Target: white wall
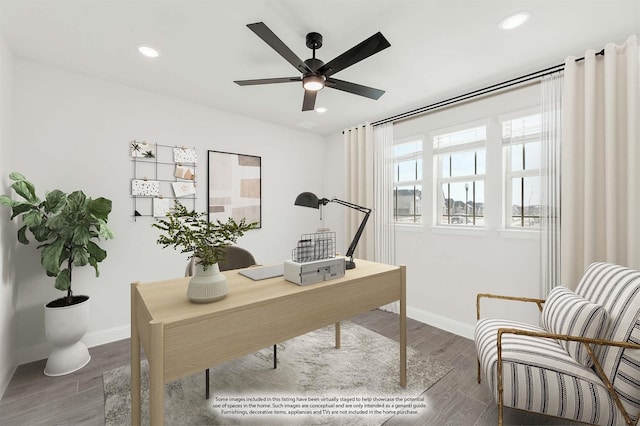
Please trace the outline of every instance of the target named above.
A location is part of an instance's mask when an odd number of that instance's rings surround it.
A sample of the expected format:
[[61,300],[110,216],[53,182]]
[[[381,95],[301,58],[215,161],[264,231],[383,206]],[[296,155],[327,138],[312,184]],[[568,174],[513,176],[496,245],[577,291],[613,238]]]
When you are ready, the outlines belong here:
[[[15,290],[13,270],[10,266],[13,260],[15,241],[15,227],[7,220],[10,216],[10,211],[0,211],[0,343],[0,398],[4,392],[16,367],[16,357],[15,349],[17,342],[17,328],[15,317],[16,298],[17,294]],[[0,32],[0,177],[0,190],[3,194],[8,192],[8,173],[11,142],[12,142],[11,126],[12,120],[13,58]]]
[[[129,336],[129,312],[130,282],[139,280],[143,282],[182,276],[187,256],[170,249],[163,249],[155,243],[158,233],[151,225],[151,218],[132,219],[133,202],[129,194],[133,166],[129,153],[129,141],[136,139],[165,145],[196,146],[199,155],[197,197],[197,210],[206,211],[206,155],[208,149],[262,156],[262,229],[251,231],[239,240],[239,244],[249,249],[261,264],[277,263],[289,257],[298,235],[317,228],[317,214],[304,214],[292,204],[296,195],[303,191],[323,192],[324,166],[324,138],[303,132],[272,125],[170,98],[138,90],[20,59],[15,60],[15,116],[10,169],[21,172],[34,182],[39,193],[57,188],[67,191],[82,189],[91,197],[104,196],[114,201],[109,223],[116,238],[103,244],[109,257],[100,264],[101,277],[95,278],[92,268],[74,270],[73,287],[76,294],[91,295],[92,311],[86,342],[91,345]],[[39,264],[39,254],[32,245],[17,247],[15,271],[18,293],[17,315],[19,336],[18,351],[20,363],[47,356],[49,347],[45,342],[42,305],[63,294],[53,288],[53,280],[45,276]]]
[[[433,166],[430,133],[436,130],[492,117],[495,125],[497,115],[538,106],[540,102],[539,85],[532,85],[442,110],[396,124],[394,128],[394,139],[424,134],[423,189],[423,209],[425,226],[417,231],[397,227],[396,238],[396,262],[407,264],[407,285],[408,315],[412,317],[467,337],[472,337],[475,320],[475,298],[477,293],[490,293],[539,297],[539,270],[540,244],[539,239],[523,238],[509,238],[501,231],[502,188],[501,175],[502,149],[487,150],[487,177],[485,183],[485,208],[488,232],[482,235],[439,233],[433,229]],[[486,303],[483,316],[498,315],[520,320],[537,321],[537,308],[507,303],[498,304]],[[490,209],[494,213],[491,219],[488,215]]]
[[[484,292],[539,297],[539,239],[519,238],[506,238],[498,232],[499,224],[489,224],[489,230],[485,236],[457,235],[436,233],[431,229],[432,221],[432,167],[431,152],[428,148],[429,140],[425,138],[424,169],[424,199],[425,225],[418,229],[396,228],[396,263],[407,265],[407,316],[471,339],[475,322],[475,298],[477,293]],[[523,109],[539,105],[540,95],[537,85],[524,88],[418,117],[394,124],[394,139],[422,134],[427,138],[431,131],[515,110]],[[483,304],[483,316],[498,315],[528,321],[537,321],[537,308],[506,304],[496,304],[491,301]],[[336,165],[342,164],[344,158],[342,134],[327,138],[327,158]],[[339,196],[344,194],[344,170],[336,170],[326,181],[326,193]],[[486,189],[487,201],[492,200],[500,204],[500,182],[493,182],[499,185],[492,190]],[[487,159],[489,168],[492,160],[494,166],[500,168],[500,158]],[[341,222],[335,226],[344,233]],[[328,218],[332,223],[340,218]]]

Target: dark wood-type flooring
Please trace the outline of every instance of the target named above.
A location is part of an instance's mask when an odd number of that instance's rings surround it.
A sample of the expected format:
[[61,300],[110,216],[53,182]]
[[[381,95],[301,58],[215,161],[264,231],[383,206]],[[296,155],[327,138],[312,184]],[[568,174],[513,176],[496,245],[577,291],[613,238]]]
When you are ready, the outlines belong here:
[[[92,361],[80,371],[61,377],[48,377],[43,374],[45,359],[19,366],[0,402],[0,426],[47,425],[104,425],[104,402],[102,372],[130,363],[130,350],[129,339],[90,348]],[[485,383],[476,383],[476,355],[473,341],[408,318],[407,323],[408,345],[424,353],[452,365],[453,370],[425,392],[425,399],[428,406],[417,421],[396,416],[388,421],[386,425],[408,424],[419,425],[497,425],[497,408]],[[398,341],[399,332],[397,315],[379,310],[375,310],[350,319],[354,322]],[[576,424],[567,421],[505,408],[505,425],[557,425]]]

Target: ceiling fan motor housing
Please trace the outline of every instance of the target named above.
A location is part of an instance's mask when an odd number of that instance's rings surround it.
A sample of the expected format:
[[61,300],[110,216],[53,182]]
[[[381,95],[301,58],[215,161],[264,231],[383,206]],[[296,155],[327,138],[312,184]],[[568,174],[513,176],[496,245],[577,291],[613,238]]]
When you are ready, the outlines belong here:
[[315,58],[310,58],[304,61],[304,63],[315,73],[324,63],[322,60]]

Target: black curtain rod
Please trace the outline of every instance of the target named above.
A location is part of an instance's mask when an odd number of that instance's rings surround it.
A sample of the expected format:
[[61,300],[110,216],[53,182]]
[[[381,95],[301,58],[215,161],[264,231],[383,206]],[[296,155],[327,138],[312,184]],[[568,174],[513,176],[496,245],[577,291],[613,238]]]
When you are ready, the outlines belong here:
[[[404,119],[466,100],[517,85],[555,73],[564,70],[565,65],[563,63],[502,82],[479,89],[438,102],[387,118],[372,122],[371,125],[375,126]],[[595,54],[598,55],[604,55],[604,48]],[[578,63],[586,58],[582,57],[575,60]]]

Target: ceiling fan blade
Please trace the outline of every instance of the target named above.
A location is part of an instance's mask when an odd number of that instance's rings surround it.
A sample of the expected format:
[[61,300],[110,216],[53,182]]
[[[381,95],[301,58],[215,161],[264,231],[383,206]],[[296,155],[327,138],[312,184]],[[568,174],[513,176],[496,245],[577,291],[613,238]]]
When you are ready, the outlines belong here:
[[383,90],[377,89],[345,81],[332,78],[328,78],[325,83],[325,86],[331,88],[347,92],[358,95],[377,100],[386,92]]
[[263,79],[243,80],[233,81],[237,84],[241,86],[254,85],[266,84],[281,83],[294,82],[298,82],[302,81],[302,77],[287,77],[283,78],[271,78]]
[[317,93],[317,91],[307,90],[305,90],[303,101],[302,111],[305,111],[314,110]]
[[317,71],[317,72],[327,77],[340,71],[372,55],[373,55],[390,46],[390,44],[382,34],[379,32],[340,55],[322,66]]
[[262,22],[250,24],[246,25],[250,29],[279,54],[299,71],[303,73],[311,72],[312,70],[287,46]]

